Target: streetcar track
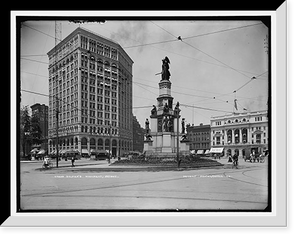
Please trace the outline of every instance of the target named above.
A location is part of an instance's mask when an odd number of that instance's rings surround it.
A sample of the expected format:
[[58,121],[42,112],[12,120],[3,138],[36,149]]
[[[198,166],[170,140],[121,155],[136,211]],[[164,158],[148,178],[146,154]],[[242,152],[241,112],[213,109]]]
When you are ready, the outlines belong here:
[[85,195],[63,195],[55,194],[51,195],[47,195],[47,197],[51,197],[72,198],[86,197],[95,198],[95,197],[100,198],[126,198],[147,199],[165,199],[182,200],[186,200],[203,201],[207,201],[226,202],[236,202],[236,203],[240,202],[247,203],[252,203],[265,204],[268,202],[266,201],[255,201],[243,200],[229,199],[225,199],[205,198],[185,197],[160,196],[149,196],[133,195],[135,196],[127,195],[91,195],[93,194]]
[[[269,187],[268,186],[261,184],[251,182],[235,178],[231,177],[232,176],[227,176],[225,172],[224,173],[223,172],[224,176],[228,177],[230,179],[237,181],[242,182],[253,185],[265,187]],[[258,169],[254,169],[252,170],[247,170],[249,171],[253,171]],[[244,171],[245,172],[244,170],[242,173],[242,175]]]
[[[191,179],[193,178],[185,178],[181,176],[180,177],[168,179],[157,180],[149,181],[138,183],[129,183],[118,185],[114,185],[98,187],[85,188],[59,191],[45,192],[26,194],[22,194],[23,197],[38,196],[47,196],[55,194],[56,195],[66,193],[78,192],[87,191],[97,190],[108,189],[118,188],[134,186],[145,185],[149,184],[166,182],[180,180],[184,180]],[[231,173],[242,172],[240,171],[234,171],[226,172],[218,171],[213,173],[209,173],[206,175],[215,175],[222,174],[226,177],[232,180],[243,182],[249,184],[266,187],[269,187],[267,186],[237,179],[227,175],[226,174]],[[247,171],[253,171],[261,168],[254,168],[256,169],[246,170]],[[221,169],[219,170],[223,170],[225,169]]]
[[26,194],[22,196],[29,196],[42,195],[57,194],[62,193],[79,192],[84,191],[97,190],[113,188],[126,187],[131,186],[144,185],[148,184],[164,182],[177,180],[184,179],[189,179],[187,178],[179,177],[181,178],[176,178],[161,180],[157,180],[145,182],[139,183],[131,183],[119,185],[106,186],[100,187],[87,188],[83,189],[78,189],[68,190],[57,192],[36,193],[32,194]]

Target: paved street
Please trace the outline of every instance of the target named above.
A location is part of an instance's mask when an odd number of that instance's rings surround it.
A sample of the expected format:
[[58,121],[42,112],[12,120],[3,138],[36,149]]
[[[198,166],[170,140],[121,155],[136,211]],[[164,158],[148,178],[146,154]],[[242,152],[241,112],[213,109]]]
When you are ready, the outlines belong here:
[[144,209],[181,209],[187,209],[204,210],[209,209],[220,210],[249,210],[256,209],[261,210],[267,207],[268,193],[268,177],[267,169],[268,163],[251,163],[240,160],[239,169],[233,169],[227,163],[227,159],[219,160],[225,167],[206,168],[194,170],[148,171],[132,171],[124,169],[124,171],[106,171],[111,167],[104,161],[81,160],[76,162],[76,167],[71,167],[70,161],[66,162],[62,161],[58,169],[40,170],[41,162],[21,162],[21,208],[25,210],[42,209],[71,209],[76,210],[89,209],[93,210]]

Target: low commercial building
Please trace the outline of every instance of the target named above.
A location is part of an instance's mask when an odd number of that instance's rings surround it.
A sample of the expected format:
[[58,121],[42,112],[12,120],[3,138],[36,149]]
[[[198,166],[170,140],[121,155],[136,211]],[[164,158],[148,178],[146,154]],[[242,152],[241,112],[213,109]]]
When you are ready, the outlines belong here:
[[193,125],[187,125],[187,137],[190,142],[190,149],[192,152],[199,153],[204,153],[210,150],[211,146],[210,135],[211,129],[209,124],[205,125],[201,124],[197,126]]

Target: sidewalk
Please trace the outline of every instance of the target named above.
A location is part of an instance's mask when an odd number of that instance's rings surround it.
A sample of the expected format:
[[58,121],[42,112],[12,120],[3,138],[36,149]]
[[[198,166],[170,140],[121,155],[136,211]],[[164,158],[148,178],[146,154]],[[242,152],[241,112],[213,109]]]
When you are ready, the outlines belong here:
[[[76,161],[75,163],[75,167],[72,167],[70,161],[67,166],[63,166],[61,167],[72,169],[72,171],[106,171],[110,172],[129,171],[167,171],[188,170],[202,168],[222,167],[221,163],[216,162],[215,164],[208,163],[201,166],[201,164],[197,165],[187,166],[181,166],[178,170],[177,163],[176,166],[160,165],[149,165],[145,164],[145,165],[138,164],[134,165],[135,164],[121,165],[113,165],[111,164],[118,160],[117,159],[118,158],[112,159],[111,160],[110,164],[105,160],[98,161],[92,160],[85,160],[85,163],[81,160]],[[58,166],[60,167],[62,166],[60,165]]]
[[[264,166],[268,165],[268,157],[265,157],[265,161],[262,163],[258,162],[252,163],[249,161],[244,161],[244,159],[243,158],[239,158],[238,161],[238,166],[247,167],[260,166]],[[228,157],[222,157],[224,158],[216,159],[216,161],[217,161],[224,165],[225,169],[227,167],[232,167],[232,162],[228,162]]]
[[[78,168],[78,169],[82,167],[91,168],[95,168],[96,165],[98,167],[96,168],[101,168],[110,167],[108,166],[112,163],[117,160],[117,158],[113,159],[110,160],[110,164],[108,162],[108,160],[98,160],[87,158],[82,158],[80,159],[75,161],[74,163],[75,167],[72,167],[72,163],[71,160],[69,160],[65,161],[64,159],[59,161],[58,164],[58,168],[56,168],[56,159],[52,159],[51,161],[53,164],[53,169],[66,168]],[[42,164],[44,162],[41,160],[34,160],[32,161],[21,161],[21,163],[38,163]]]

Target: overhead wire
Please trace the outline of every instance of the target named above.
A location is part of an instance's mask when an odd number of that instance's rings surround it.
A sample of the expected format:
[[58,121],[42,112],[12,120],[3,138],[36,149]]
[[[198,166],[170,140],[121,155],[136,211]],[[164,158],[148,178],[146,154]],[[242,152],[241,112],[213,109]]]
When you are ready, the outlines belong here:
[[[148,46],[165,43],[178,41],[178,38],[174,35],[168,31],[158,25],[152,21],[149,21],[172,36],[176,38],[177,39],[162,41],[152,43],[148,43],[132,46],[122,47],[125,48],[132,48],[137,47]],[[225,32],[253,26],[263,24],[261,23],[256,23],[258,24],[254,24],[243,26],[221,30],[220,30],[213,32],[191,36],[183,38],[184,39],[189,39],[219,33]],[[228,68],[228,66],[226,65],[221,65],[206,61],[195,58],[181,54],[169,51],[165,49],[154,47],[160,50],[164,51],[180,56],[196,60],[197,61],[203,62],[221,67],[225,67]],[[25,24],[22,24],[25,26],[43,34],[50,37],[55,39],[55,37],[48,34],[44,32],[29,26]],[[25,55],[21,58],[27,60],[31,61],[23,57],[27,56],[48,56],[43,54],[38,55]],[[240,72],[246,72],[248,71],[238,70]],[[42,62],[41,62],[39,63],[44,63]],[[46,63],[44,64],[49,64],[47,63]]]
[[202,34],[181,38],[184,39],[190,39],[198,37],[206,36],[218,33],[224,33],[222,32],[232,31],[240,29],[254,26],[264,24],[262,23],[257,23],[255,24],[245,25],[243,26],[232,28],[221,30],[216,31]]
[[254,76],[248,81],[240,87],[237,89],[232,92],[237,92],[238,91],[254,80],[261,76],[267,72],[269,71],[267,71],[259,75],[255,76]]
[[[54,39],[56,39],[55,36],[53,36],[44,32],[32,27],[27,25],[28,24],[22,23],[22,26],[24,26],[38,32],[45,35]],[[59,39],[58,39],[56,40],[63,41]]]
[[[122,47],[124,48],[132,48],[146,46],[155,45],[163,43],[173,42],[178,41],[178,36],[176,36],[171,33],[165,29],[158,25],[152,21],[149,21],[164,31],[170,34],[171,36],[177,38],[172,40],[172,39],[164,41],[160,41],[156,42],[139,44],[140,45],[127,46]],[[247,25],[233,28],[232,28],[221,30],[216,31],[202,34],[200,34],[192,36],[185,37],[181,37],[181,39],[190,39],[198,37],[210,35],[224,32],[231,31],[239,29],[245,28],[262,24],[263,23],[258,23],[256,24]]]
[[[191,47],[212,58],[222,64],[224,65],[218,65],[218,66],[222,66],[225,65],[226,67],[230,68],[235,71],[247,77],[250,77],[244,74],[240,71],[234,68],[233,68],[225,63],[206,53],[190,44],[182,40],[182,38],[180,40]],[[184,38],[183,39],[188,39],[196,37],[208,35],[222,32],[229,31],[246,27],[248,27],[261,24],[261,23],[257,24],[249,25],[230,29],[222,30],[214,32],[203,34],[192,36]],[[180,39],[178,37],[177,39],[164,41],[153,43],[139,45],[139,46],[143,46],[155,44],[177,41]],[[49,64],[48,63],[27,58],[21,57],[21,59],[45,64]],[[176,36],[171,33],[163,28],[156,24],[151,21],[152,23],[169,34],[176,38]],[[28,28],[30,28],[37,31],[42,33],[48,36],[55,38],[55,37],[40,31],[31,27]],[[187,95],[191,96],[191,94],[185,94],[180,92],[172,91],[175,93]],[[207,97],[195,95],[192,96],[207,98],[207,99],[211,99],[211,97]],[[245,84],[241,87],[238,90],[248,84],[250,81],[249,82]],[[143,86],[139,86],[146,90],[151,92],[150,90],[147,89],[142,87]],[[153,86],[145,85],[148,87],[152,87]],[[136,83],[142,85],[144,85],[140,83]],[[126,48],[131,48],[129,47],[123,47]],[[156,94],[154,93],[152,92],[153,94]],[[261,74],[262,75],[265,73]],[[251,81],[253,80],[252,78]],[[132,82],[135,83],[137,82]],[[222,101],[224,100],[219,100]],[[205,108],[208,109],[210,108]]]
[[[133,81],[131,81],[135,84],[145,90],[155,95],[156,97],[157,93],[155,93],[146,88],[144,87],[147,87],[151,87],[149,88],[158,89],[157,88],[146,84],[140,83]],[[176,91],[172,91],[172,92],[183,95],[189,96],[200,97],[200,98],[213,99],[215,98],[203,96],[191,94],[179,92]],[[25,72],[25,73],[34,75],[46,78],[48,79],[48,77],[43,75],[36,74],[28,72]],[[226,102],[224,101],[220,99],[216,99],[217,100],[224,102]],[[30,92],[31,91],[27,90],[23,90],[26,92]],[[31,92],[31,93],[38,94],[35,92]],[[141,108],[139,107],[132,107],[135,108]],[[45,96],[44,94],[40,94],[43,96]],[[50,95],[45,95],[48,96],[49,97]],[[153,106],[149,106],[147,107],[151,107]],[[24,72],[23,70],[22,72]]]
[[[188,38],[183,38],[180,36],[176,39],[179,40],[189,46],[211,58],[215,60],[233,70],[239,73],[248,78],[249,78],[249,76],[238,70],[221,61],[207,53],[196,47],[190,44],[183,40],[187,39]],[[237,102],[240,106],[241,106],[237,101],[236,94],[236,92],[244,87],[252,81],[265,74],[267,71],[252,78],[244,84],[242,86],[232,92],[236,95],[234,97],[233,112]],[[156,24],[155,25],[172,36],[176,38],[177,37],[165,29],[160,26]],[[242,106],[243,110],[245,110],[247,109]],[[257,23],[259,24],[255,24],[253,25],[258,25],[262,23]],[[219,32],[223,32],[225,31],[221,31]],[[227,101],[226,101],[227,103],[229,102]],[[236,29],[238,29],[237,27]],[[232,28],[231,30],[233,30]],[[200,36],[199,34],[198,36]],[[225,95],[227,95],[226,93]],[[215,97],[214,98],[215,100]]]
[[248,78],[250,77],[237,69],[230,66],[222,61],[221,61],[209,54],[194,46],[190,44],[185,41],[182,40],[182,42],[196,50],[211,58],[220,63],[226,66],[234,71],[235,71],[244,76],[247,78]]

